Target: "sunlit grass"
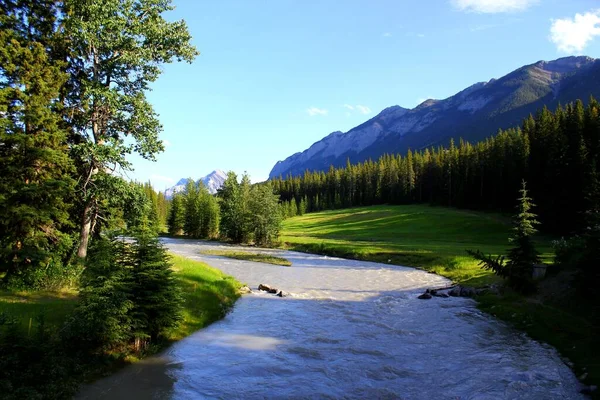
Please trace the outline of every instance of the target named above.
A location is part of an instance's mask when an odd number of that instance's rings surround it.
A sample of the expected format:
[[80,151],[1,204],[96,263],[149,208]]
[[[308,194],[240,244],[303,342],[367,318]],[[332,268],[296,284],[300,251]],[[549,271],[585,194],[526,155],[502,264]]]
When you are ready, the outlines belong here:
[[[238,290],[241,284],[233,278],[206,264],[178,256],[172,256],[173,269],[180,282],[184,299],[183,321],[178,328],[173,330],[169,336],[169,340],[179,340],[223,317],[236,301],[239,296]],[[12,319],[16,319],[23,332],[30,332],[30,326],[36,327],[42,315],[46,325],[59,327],[63,324],[77,304],[77,291],[73,290],[53,292],[47,291],[6,291],[0,291],[0,313],[5,313]]]
[[[478,266],[476,261],[466,254],[467,249],[477,249],[492,255],[505,254],[510,245],[508,238],[511,234],[510,219],[502,215],[420,205],[377,206],[328,211],[291,218],[284,221],[281,236],[282,246],[294,250],[415,267],[440,274],[458,283],[477,286],[498,282],[499,278]],[[541,256],[548,262],[551,258],[550,239],[541,237],[536,239]]]
[[291,266],[292,264],[290,261],[282,257],[278,257],[263,253],[258,253],[239,251],[217,250],[208,250],[200,252],[201,254],[221,256],[234,259],[266,263],[276,265],[287,266]]
[[204,327],[222,318],[240,296],[238,290],[241,286],[240,282],[216,269],[204,263],[192,260],[179,256],[173,256],[173,268],[180,280],[184,298],[184,319],[180,326],[172,332],[170,338],[174,340],[179,340]]
[[70,313],[75,308],[77,297],[77,292],[73,289],[61,291],[12,291],[4,290],[0,291],[0,313],[4,313],[16,321],[23,331],[30,333],[30,326],[36,326],[42,317],[45,324],[49,326],[61,326]]

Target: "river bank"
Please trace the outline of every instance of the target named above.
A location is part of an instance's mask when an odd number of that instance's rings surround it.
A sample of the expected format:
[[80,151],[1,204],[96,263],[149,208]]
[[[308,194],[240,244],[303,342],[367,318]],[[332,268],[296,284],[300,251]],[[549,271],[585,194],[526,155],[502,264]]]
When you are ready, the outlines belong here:
[[[122,367],[159,352],[173,343],[183,338],[223,317],[231,308],[240,295],[239,291],[240,283],[233,278],[206,264],[191,260],[175,255],[172,260],[174,270],[181,288],[184,301],[183,308],[183,320],[179,326],[171,331],[160,343],[156,343],[141,353],[106,354],[104,358],[73,359],[59,350],[62,344],[57,333],[63,326],[77,303],[77,289],[70,289],[57,292],[17,291],[0,291],[0,322],[10,321],[10,324],[0,323],[0,334],[17,335],[27,339],[27,349],[11,348],[16,353],[3,355],[2,366],[20,373],[19,382],[6,381],[0,374],[0,386],[7,397],[19,389],[28,397],[37,393],[44,398],[63,398],[80,383],[96,379],[116,371]],[[47,384],[52,385],[56,382],[45,382],[44,377],[48,375],[46,368],[54,368],[43,363],[37,364],[31,360],[22,360],[40,352],[39,357],[43,361],[45,349],[48,345],[71,370],[68,376],[57,376],[56,379],[64,380],[60,393],[55,388],[43,386]],[[27,381],[30,377],[33,388],[27,388]],[[38,339],[41,330],[46,339]]]
[[479,311],[474,300],[462,298],[419,300],[415,297],[427,287],[447,285],[448,281],[443,277],[410,268],[277,250],[259,250],[290,260],[293,266],[287,267],[202,255],[202,251],[237,248],[210,242],[164,239],[171,252],[210,264],[254,288],[260,283],[268,283],[292,294],[282,299],[259,291],[243,296],[225,318],[175,344],[161,354],[138,363],[83,389],[79,399],[127,398],[135,394],[150,394],[156,398],[259,398],[270,397],[393,398],[420,399],[434,396],[467,398],[477,393],[480,397],[529,399],[546,398],[581,399],[577,379],[552,348],[533,341],[519,332]]
[[[368,261],[411,266],[441,275],[457,284],[479,288],[490,285],[501,286],[502,280],[491,272],[481,269],[477,262],[466,254],[466,250],[480,249],[486,254],[498,255],[506,252],[511,229],[510,220],[502,215],[423,205],[393,206],[384,205],[349,209],[326,211],[287,219],[282,226],[280,248]],[[600,328],[587,320],[585,299],[575,299],[569,291],[569,282],[573,275],[568,272],[552,270],[546,280],[540,283],[538,292],[525,297],[508,289],[476,297],[477,306],[483,311],[510,324],[535,339],[555,347],[585,385],[600,386],[600,343],[595,339],[600,333]],[[536,244],[544,262],[551,264],[554,256],[549,237],[537,236]],[[594,396],[600,396],[596,390]]]

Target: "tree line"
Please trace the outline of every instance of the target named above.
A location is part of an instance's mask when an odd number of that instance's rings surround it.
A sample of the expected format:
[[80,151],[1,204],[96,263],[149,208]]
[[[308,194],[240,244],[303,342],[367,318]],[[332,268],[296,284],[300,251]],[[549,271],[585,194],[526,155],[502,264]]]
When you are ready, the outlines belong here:
[[238,243],[247,243],[252,242],[259,245],[266,245],[271,244],[278,238],[282,217],[279,196],[273,193],[273,189],[271,183],[252,185],[248,176],[244,174],[240,181],[234,172],[229,172],[224,183],[215,196],[211,195],[201,181],[195,184],[190,178],[184,191],[173,196],[168,217],[168,227],[170,235],[183,235],[194,238],[213,239],[219,238]]
[[458,145],[452,140],[448,146],[409,151],[404,155],[385,154],[376,161],[370,160],[340,168],[331,167],[327,172],[307,171],[301,176],[290,176],[273,179],[272,183],[282,202],[291,204],[289,215],[302,208],[309,212],[331,209],[380,204],[400,204],[423,203],[481,210],[512,211],[522,181],[527,180],[531,195],[537,202],[536,211],[545,230],[562,234],[577,232],[586,227],[586,211],[595,207],[599,199],[591,194],[598,183],[598,169],[600,165],[600,105],[593,97],[585,107],[582,100],[560,107],[553,112],[545,108],[526,119],[520,127],[499,131],[497,135],[475,144],[460,140]]

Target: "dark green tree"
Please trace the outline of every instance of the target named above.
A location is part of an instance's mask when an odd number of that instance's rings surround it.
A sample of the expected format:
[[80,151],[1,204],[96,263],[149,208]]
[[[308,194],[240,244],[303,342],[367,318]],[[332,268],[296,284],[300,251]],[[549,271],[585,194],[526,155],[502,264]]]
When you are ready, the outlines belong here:
[[528,191],[524,180],[520,191],[521,196],[518,200],[517,212],[514,218],[514,233],[510,240],[513,246],[508,252],[506,259],[502,256],[494,258],[491,256],[486,256],[479,251],[466,251],[472,256],[480,261],[480,265],[485,269],[492,270],[495,274],[507,279],[508,284],[515,289],[524,293],[531,292],[535,287],[532,276],[534,265],[540,262],[539,254],[536,250],[533,242],[532,237],[537,231],[535,227],[538,223],[536,216],[531,210],[534,206],[531,199],[528,195]]
[[174,235],[181,235],[183,232],[185,218],[185,214],[184,195],[177,192],[173,197],[171,203],[167,224],[168,224],[168,230],[169,234]]
[[61,71],[64,65],[48,57],[47,45],[54,39],[53,27],[56,22],[58,12],[52,1],[32,1],[2,2],[0,17],[0,210],[0,272],[6,272],[6,281],[21,275],[27,285],[36,285],[30,272],[63,263],[67,258],[72,245],[70,216],[74,181],[71,177],[73,165],[68,156],[67,131],[63,128],[58,103],[61,88],[68,76]]
[[148,340],[155,341],[170,328],[177,326],[182,318],[183,299],[180,288],[172,271],[170,259],[165,249],[154,235],[141,235],[135,239],[131,249],[133,257],[131,291],[131,299],[133,306],[131,313],[133,328],[133,333],[135,340]]

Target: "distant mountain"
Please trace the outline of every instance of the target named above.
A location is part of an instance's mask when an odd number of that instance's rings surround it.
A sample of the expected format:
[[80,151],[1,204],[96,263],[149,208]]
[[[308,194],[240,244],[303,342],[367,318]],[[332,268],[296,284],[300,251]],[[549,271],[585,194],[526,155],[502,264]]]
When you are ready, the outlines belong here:
[[330,134],[307,149],[276,163],[270,173],[270,178],[301,174],[306,170],[327,170],[330,165],[343,166],[348,158],[353,163],[377,158],[386,153],[404,153],[409,149],[418,150],[431,146],[446,145],[452,137],[456,140],[460,138],[473,142],[483,139],[503,129],[520,125],[523,119],[545,106],[553,109],[560,103],[564,104],[578,99],[587,100],[591,95],[600,99],[600,60],[582,56],[562,58],[551,62],[542,61],[522,67],[501,78],[475,84],[449,98],[442,100],[429,99],[412,109],[393,106],[385,109],[373,118],[345,133],[337,131]]
[[[197,182],[201,181],[211,194],[215,194],[217,191],[223,184],[227,176],[223,171],[217,169],[213,171],[209,174],[199,179]],[[174,194],[184,191],[186,186],[190,180],[189,178],[181,178],[177,183],[177,184],[165,190],[165,195],[167,199],[171,199]]]

